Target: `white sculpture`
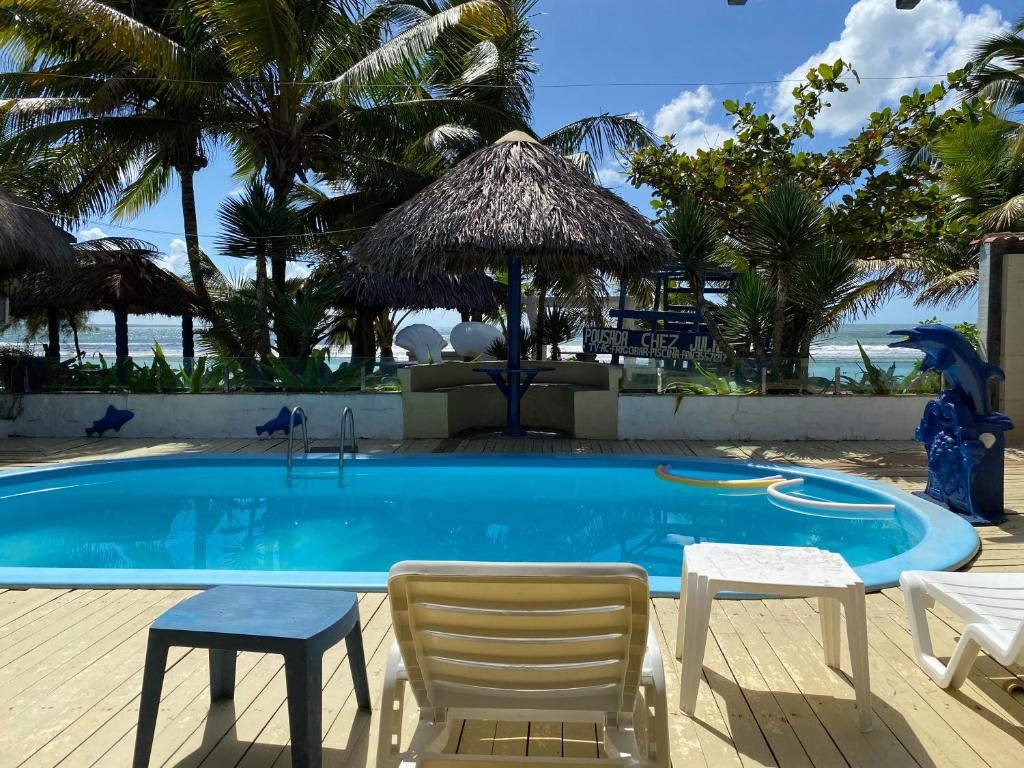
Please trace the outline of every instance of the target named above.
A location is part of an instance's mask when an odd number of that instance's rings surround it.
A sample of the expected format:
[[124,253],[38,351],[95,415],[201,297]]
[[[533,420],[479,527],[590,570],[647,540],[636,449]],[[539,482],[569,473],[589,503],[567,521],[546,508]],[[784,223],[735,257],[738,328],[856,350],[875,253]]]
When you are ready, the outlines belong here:
[[495,341],[503,338],[502,332],[494,326],[482,322],[469,321],[460,323],[453,328],[450,335],[451,345],[459,356],[464,357],[474,358],[487,353],[487,351]]
[[443,336],[433,327],[423,324],[412,324],[399,330],[394,339],[395,345],[407,351],[411,360],[421,363],[440,363],[442,359],[442,350],[447,344]]

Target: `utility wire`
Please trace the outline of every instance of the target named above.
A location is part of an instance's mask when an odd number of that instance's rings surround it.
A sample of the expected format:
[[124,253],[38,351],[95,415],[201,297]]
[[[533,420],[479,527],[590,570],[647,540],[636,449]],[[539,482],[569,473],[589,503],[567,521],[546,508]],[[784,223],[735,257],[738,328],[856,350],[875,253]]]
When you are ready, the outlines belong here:
[[[294,238],[299,239],[307,239],[324,235],[341,234],[364,232],[372,227],[369,226],[348,228],[311,231],[307,233],[253,236],[251,240],[273,240]],[[184,237],[184,233],[177,231],[162,230],[115,223],[101,220],[84,219],[80,222],[83,227],[89,225],[129,231]],[[19,203],[9,200],[7,204],[14,207],[42,214],[50,218],[57,219],[62,218],[59,214],[34,206]]]
[[[634,87],[717,87],[751,85],[800,84],[807,82],[801,78],[784,78],[780,79],[717,81],[602,81],[535,84],[533,89],[561,89],[611,87],[617,88]],[[261,84],[268,80],[257,78],[236,78],[221,80],[203,80],[140,76],[115,76],[103,77],[34,71],[1,73],[3,77],[36,77],[90,81],[101,84],[110,80],[206,85],[222,85],[234,83]],[[418,86],[411,84],[363,84],[343,83],[336,80],[310,80],[306,81],[274,81],[280,86],[332,86],[340,88],[365,90],[386,89],[415,90]],[[840,77],[844,81],[887,81],[943,79],[948,74],[911,74],[894,76],[880,76]],[[437,87],[456,89],[519,89],[518,85],[465,83]]]

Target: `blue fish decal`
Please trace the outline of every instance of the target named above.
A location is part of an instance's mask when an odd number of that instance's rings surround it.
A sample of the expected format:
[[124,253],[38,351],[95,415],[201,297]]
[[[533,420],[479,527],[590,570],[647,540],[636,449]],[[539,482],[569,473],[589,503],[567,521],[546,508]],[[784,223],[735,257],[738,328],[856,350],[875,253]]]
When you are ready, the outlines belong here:
[[118,410],[113,405],[109,405],[104,416],[100,419],[93,422],[92,426],[85,430],[86,436],[90,437],[96,435],[101,436],[106,431],[112,429],[116,432],[119,432],[121,427],[136,416],[132,410]]
[[[293,424],[291,422],[291,411],[286,407],[282,407],[277,416],[264,424],[256,427],[256,433],[258,436],[264,433],[271,435],[276,431],[281,430],[284,435],[288,435]],[[301,425],[304,418],[303,414],[299,413],[295,417],[294,425]]]

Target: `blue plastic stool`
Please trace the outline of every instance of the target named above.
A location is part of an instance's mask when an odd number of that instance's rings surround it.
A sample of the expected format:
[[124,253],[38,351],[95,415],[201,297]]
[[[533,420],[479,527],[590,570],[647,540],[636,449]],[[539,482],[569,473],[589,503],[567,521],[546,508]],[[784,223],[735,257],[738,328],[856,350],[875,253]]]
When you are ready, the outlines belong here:
[[336,590],[219,586],[185,600],[161,615],[150,627],[133,764],[134,768],[147,768],[150,758],[169,647],[178,646],[209,649],[211,701],[234,696],[236,652],[245,651],[284,655],[291,741],[292,765],[296,768],[320,768],[322,764],[322,657],[326,650],[345,638],[358,707],[369,711],[370,701],[356,594]]

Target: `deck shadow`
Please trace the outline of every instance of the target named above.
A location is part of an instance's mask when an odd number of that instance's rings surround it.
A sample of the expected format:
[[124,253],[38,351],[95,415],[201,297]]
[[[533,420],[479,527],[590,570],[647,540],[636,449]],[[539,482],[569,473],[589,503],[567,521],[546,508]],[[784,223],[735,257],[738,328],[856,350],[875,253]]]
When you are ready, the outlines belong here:
[[[188,766],[220,766],[226,764],[212,757],[215,750],[226,750],[228,755],[240,755],[231,765],[242,767],[249,765],[272,766],[291,766],[290,743],[271,743],[239,739],[237,732],[237,715],[233,701],[223,701],[210,708],[204,723],[202,741],[198,747],[172,764],[174,768],[184,768]],[[369,726],[370,714],[360,711],[355,716],[344,748],[323,747],[322,762],[324,766],[344,766],[352,768],[363,768],[368,765]],[[287,708],[287,700],[281,705]],[[324,726],[329,727],[330,723],[325,721]]]
[[[916,737],[914,727],[879,694],[872,690],[871,701],[873,731],[860,733],[853,698],[852,681],[844,671],[827,670],[850,688],[850,699],[810,691],[797,693],[760,688],[747,688],[705,666],[701,685],[709,685],[716,695],[726,723],[753,722],[760,733],[760,741],[745,733],[740,739],[734,734],[725,734],[719,729],[697,717],[692,720],[696,726],[733,745],[744,758],[757,762],[769,752],[775,764],[783,766],[786,758],[777,754],[772,742],[796,741],[804,751],[809,764],[823,764],[807,736],[808,729],[827,733],[838,754],[834,758],[853,763],[850,756],[871,753],[884,768],[909,767],[938,768],[942,765],[931,758],[925,746]],[[779,732],[781,726],[789,729],[784,738]],[[775,713],[765,713],[765,701],[768,705]],[[802,719],[810,722],[797,727],[795,723]]]

